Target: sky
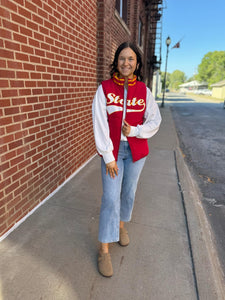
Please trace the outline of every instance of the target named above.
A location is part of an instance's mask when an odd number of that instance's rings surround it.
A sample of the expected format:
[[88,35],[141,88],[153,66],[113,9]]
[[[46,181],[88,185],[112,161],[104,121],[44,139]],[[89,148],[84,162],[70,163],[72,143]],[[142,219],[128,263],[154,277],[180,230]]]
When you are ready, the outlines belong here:
[[[169,48],[167,67],[167,72],[171,73],[176,70],[183,71],[188,79],[197,73],[198,67],[206,53],[216,51],[225,51],[225,0],[163,0],[164,4],[162,24],[162,60],[161,71],[165,72],[166,48],[166,40],[168,36],[172,39]],[[181,39],[180,48],[171,48]]]

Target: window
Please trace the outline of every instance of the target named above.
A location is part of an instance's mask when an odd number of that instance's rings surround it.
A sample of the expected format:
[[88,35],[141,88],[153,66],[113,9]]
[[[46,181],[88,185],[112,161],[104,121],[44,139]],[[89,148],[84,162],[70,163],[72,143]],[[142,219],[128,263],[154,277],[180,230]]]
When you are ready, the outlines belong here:
[[116,0],[116,9],[119,13],[120,17],[124,20],[125,23],[127,23],[127,0]]
[[143,24],[141,20],[142,19],[139,19],[138,30],[138,44],[141,48],[143,45]]

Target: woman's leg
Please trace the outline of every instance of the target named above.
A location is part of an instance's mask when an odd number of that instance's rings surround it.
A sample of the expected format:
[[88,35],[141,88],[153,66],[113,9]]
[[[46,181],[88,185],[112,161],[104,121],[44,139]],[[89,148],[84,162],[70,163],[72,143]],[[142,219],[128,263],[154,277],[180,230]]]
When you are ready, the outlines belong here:
[[101,243],[100,246],[100,251],[103,253],[108,253],[109,251],[109,243]]
[[120,228],[124,228],[124,222],[122,221],[120,221]]
[[121,220],[119,221],[126,222],[130,221],[132,214],[137,186],[140,175],[145,163],[146,157],[134,162],[132,160],[131,152],[129,156],[125,161],[124,159],[124,173],[122,185],[121,200],[120,219]]
[[[119,235],[120,213],[120,201],[121,187],[123,175],[123,161],[120,154],[117,161],[118,171],[118,176],[112,178],[108,175],[106,175],[106,167],[103,158],[101,164],[102,176],[103,192],[99,223],[99,233],[100,249],[98,257],[98,270],[103,276],[110,277],[113,275],[113,270],[111,261],[111,257],[109,253],[109,243],[112,242],[119,241]],[[119,153],[121,153],[122,145]]]
[[104,162],[102,158],[101,165],[102,175],[103,193],[100,213],[99,224],[99,233],[98,238],[101,243],[108,243],[115,242],[119,240],[119,235],[120,213],[120,201],[121,187],[123,175],[123,163],[122,159],[118,158],[117,164],[119,169],[118,174],[115,178],[112,178],[108,175],[106,175],[106,167]]

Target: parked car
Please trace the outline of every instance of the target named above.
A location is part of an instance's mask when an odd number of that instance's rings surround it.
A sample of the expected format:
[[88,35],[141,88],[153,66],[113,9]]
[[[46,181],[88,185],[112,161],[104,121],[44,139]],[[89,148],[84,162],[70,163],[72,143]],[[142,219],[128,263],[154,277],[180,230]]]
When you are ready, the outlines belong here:
[[204,95],[208,95],[211,96],[212,95],[212,91],[207,89],[204,89],[203,92]]
[[207,95],[211,96],[212,95],[212,91],[207,89],[199,89],[197,90],[193,93],[200,95]]
[[201,93],[201,91],[200,90],[196,90],[195,89],[194,94],[198,94],[197,95]]

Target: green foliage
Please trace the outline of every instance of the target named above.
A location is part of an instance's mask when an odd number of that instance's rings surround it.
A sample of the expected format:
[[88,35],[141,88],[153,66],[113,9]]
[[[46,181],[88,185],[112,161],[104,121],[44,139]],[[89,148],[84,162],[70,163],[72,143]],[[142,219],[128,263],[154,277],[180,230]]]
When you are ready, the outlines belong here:
[[189,79],[185,82],[189,82],[197,80],[196,77],[196,75],[191,76],[193,77],[187,78]]
[[[168,88],[170,83],[170,76],[171,74],[167,72],[166,75],[166,88]],[[164,82],[165,76],[165,72],[161,72],[161,79],[162,85],[162,89],[164,89]]]
[[186,81],[186,77],[185,73],[179,70],[175,70],[170,76],[170,85],[169,83],[170,88],[177,90],[178,89],[180,84],[184,83]]
[[215,51],[213,52],[208,52],[203,58],[200,65],[198,67],[198,73],[196,77],[198,81],[206,81],[209,85],[209,86],[214,83],[218,82],[225,79],[225,51]]
[[[184,83],[186,81],[186,77],[185,73],[179,70],[176,70],[172,73],[166,73],[166,88],[178,89],[180,84]],[[164,89],[164,84],[165,72],[161,72],[161,75],[162,89]]]

